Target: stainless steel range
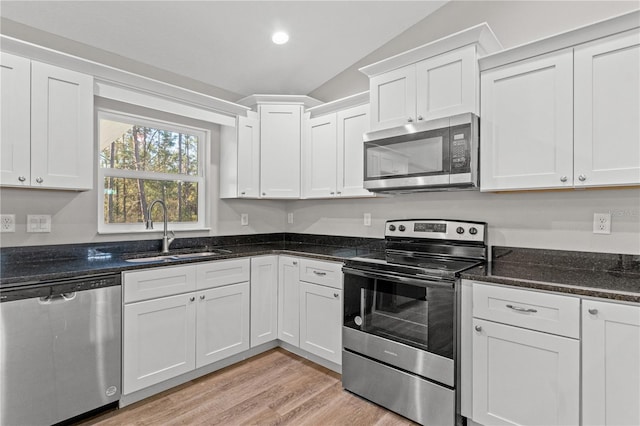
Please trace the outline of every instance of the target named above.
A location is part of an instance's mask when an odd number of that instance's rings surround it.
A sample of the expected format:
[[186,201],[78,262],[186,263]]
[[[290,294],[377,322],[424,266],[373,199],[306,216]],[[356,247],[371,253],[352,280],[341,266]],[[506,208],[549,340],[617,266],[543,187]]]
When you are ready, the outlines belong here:
[[344,388],[421,424],[438,425],[452,425],[461,422],[456,389],[459,383],[456,351],[459,346],[457,316],[459,301],[456,285],[460,272],[485,262],[487,257],[486,234],[486,223],[462,221],[425,219],[421,220],[394,220],[386,222],[385,241],[385,252],[369,256],[353,258],[347,261],[343,269],[344,279],[343,364],[342,380]]

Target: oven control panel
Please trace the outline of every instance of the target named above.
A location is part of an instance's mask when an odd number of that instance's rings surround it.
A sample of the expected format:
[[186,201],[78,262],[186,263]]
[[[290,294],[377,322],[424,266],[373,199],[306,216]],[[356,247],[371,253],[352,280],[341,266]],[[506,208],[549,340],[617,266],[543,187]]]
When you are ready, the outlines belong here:
[[436,239],[458,241],[481,242],[485,242],[487,224],[482,222],[425,219],[421,220],[391,220],[386,222],[385,237],[398,237],[413,238]]

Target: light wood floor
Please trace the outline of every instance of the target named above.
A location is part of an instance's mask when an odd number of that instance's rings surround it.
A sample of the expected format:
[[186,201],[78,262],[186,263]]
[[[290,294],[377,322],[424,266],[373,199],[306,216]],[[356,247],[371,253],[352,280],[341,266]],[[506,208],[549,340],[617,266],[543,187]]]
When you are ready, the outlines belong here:
[[339,374],[290,353],[279,347],[242,362],[218,371],[119,410],[112,411],[87,421],[83,425],[274,425],[347,425],[351,426],[370,425],[414,425],[410,421],[345,391],[342,387]]

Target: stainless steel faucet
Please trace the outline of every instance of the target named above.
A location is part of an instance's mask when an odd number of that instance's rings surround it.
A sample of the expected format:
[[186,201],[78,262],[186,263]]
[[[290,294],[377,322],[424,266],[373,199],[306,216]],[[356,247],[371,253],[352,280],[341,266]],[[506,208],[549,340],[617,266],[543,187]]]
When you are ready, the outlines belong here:
[[169,248],[170,244],[174,241],[175,235],[173,231],[171,231],[172,238],[168,236],[168,215],[166,206],[163,200],[157,199],[152,202],[148,208],[147,212],[147,216],[146,229],[153,229],[153,222],[151,218],[151,214],[152,208],[158,203],[162,205],[163,211],[163,216],[164,228],[162,242],[162,253],[169,253]]

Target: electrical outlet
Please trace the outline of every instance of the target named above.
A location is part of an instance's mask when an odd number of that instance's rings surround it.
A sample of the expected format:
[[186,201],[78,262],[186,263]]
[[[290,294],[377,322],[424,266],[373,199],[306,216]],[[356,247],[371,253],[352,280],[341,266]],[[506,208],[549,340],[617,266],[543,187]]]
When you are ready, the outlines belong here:
[[10,233],[15,232],[15,215],[13,214],[4,214],[0,215],[0,232],[6,233]]
[[51,215],[27,215],[27,233],[47,233],[51,232]]
[[287,223],[289,224],[293,224],[294,222],[293,213],[288,213],[287,216]]
[[366,226],[371,226],[371,214],[369,213],[364,213],[363,220],[363,225]]
[[244,213],[242,214],[241,215],[241,225],[243,226],[247,226],[249,223],[249,219],[248,214]]
[[593,234],[611,234],[611,213],[594,213],[593,228]]

